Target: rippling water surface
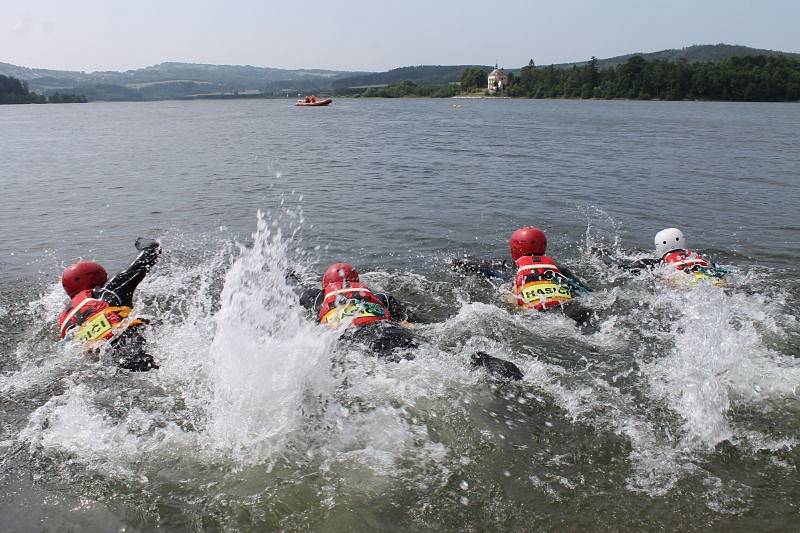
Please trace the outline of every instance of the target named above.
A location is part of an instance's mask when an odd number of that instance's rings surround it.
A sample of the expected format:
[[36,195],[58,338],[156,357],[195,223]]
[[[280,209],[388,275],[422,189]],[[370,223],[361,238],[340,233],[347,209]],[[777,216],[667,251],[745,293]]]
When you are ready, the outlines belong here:
[[[4,530],[305,529],[332,531],[371,530],[794,530],[799,522],[800,480],[800,284],[797,280],[800,237],[800,106],[779,104],[470,100],[453,109],[450,100],[338,100],[329,108],[294,108],[285,101],[244,101],[0,106],[0,233],[0,455],[0,512]],[[59,270],[78,257],[101,260],[111,271],[126,266],[135,254],[132,243],[140,235],[159,237],[166,252],[139,290],[138,305],[154,321],[146,334],[162,369],[142,375],[122,372],[57,341],[56,318],[64,303]],[[356,263],[369,285],[390,291],[413,306],[424,321],[415,330],[422,342],[413,361],[386,363],[357,348],[346,348],[306,319],[283,275],[291,267],[312,283],[325,265],[339,259]],[[548,229],[551,253],[596,289],[586,299],[598,322],[583,329],[561,315],[516,313],[501,302],[505,287],[451,274],[445,262],[459,253],[502,258],[510,231],[528,223]],[[731,269],[726,287],[682,286],[663,273],[631,275],[607,267],[587,253],[592,246],[609,247],[625,257],[643,257],[656,230],[679,225],[694,246]],[[500,383],[469,367],[469,356],[476,348],[513,361],[526,373],[522,383]]]

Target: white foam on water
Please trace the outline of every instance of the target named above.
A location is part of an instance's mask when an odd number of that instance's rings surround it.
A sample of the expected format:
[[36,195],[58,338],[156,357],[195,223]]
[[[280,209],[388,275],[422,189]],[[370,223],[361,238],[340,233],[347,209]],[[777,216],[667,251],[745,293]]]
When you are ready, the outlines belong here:
[[[46,353],[45,361],[58,361],[57,368],[69,362],[75,375],[65,381],[66,393],[51,399],[31,415],[24,437],[34,451],[61,448],[111,476],[134,474],[125,468],[137,450],[148,450],[156,464],[159,457],[172,456],[177,440],[200,461],[234,460],[237,464],[260,463],[278,454],[288,435],[300,425],[304,398],[310,391],[325,395],[331,381],[327,378],[332,335],[306,320],[285,280],[292,237],[283,238],[282,223],[294,231],[303,221],[296,213],[284,212],[288,220],[268,220],[260,214],[252,247],[239,246],[233,254],[228,246],[190,267],[161,262],[138,290],[136,313],[153,318],[153,325],[147,328],[148,349],[163,368],[144,374],[134,374],[98,364],[81,370],[73,363],[84,356],[77,347],[73,359],[65,358],[64,350]],[[40,369],[41,365],[3,377],[5,390],[21,386],[46,389],[53,372]],[[63,295],[54,292],[30,305],[38,315],[51,308],[53,317],[63,304]],[[80,383],[96,379],[108,379],[113,400],[106,398],[109,393]],[[159,430],[137,434],[132,427],[159,426]],[[226,269],[219,302],[214,294]],[[133,406],[119,414],[113,406],[120,403]],[[148,395],[148,402],[138,402],[139,395]]]
[[68,302],[68,299],[60,283],[52,283],[48,288],[39,298],[31,302],[27,306],[27,312],[31,315],[39,318],[40,321],[51,322],[56,321],[59,315],[63,310]]
[[11,350],[5,352],[7,356],[12,358],[17,370],[0,376],[0,394],[9,397],[23,398],[31,392],[49,387],[52,382],[61,378],[77,367],[96,364],[98,359],[89,357],[78,347],[68,342],[53,342],[58,338],[57,319],[67,301],[60,284],[53,284],[39,297],[13,313],[9,310],[9,315],[15,316],[18,325],[24,333],[24,339]]
[[67,375],[78,367],[94,364],[81,349],[68,345],[61,345],[46,359],[42,361],[31,361],[22,365],[18,371],[0,376],[0,394],[8,398],[23,398],[29,396],[30,392],[45,390],[51,387],[53,383]]
[[[444,329],[454,328],[459,331],[465,328],[475,335],[487,335],[507,329],[516,333],[529,334],[532,345],[527,348],[537,356],[521,357],[508,351],[508,347],[484,336],[474,337],[468,346],[485,351],[494,356],[513,360],[523,371],[525,384],[549,396],[572,422],[588,424],[602,431],[611,431],[625,436],[631,444],[632,449],[629,458],[635,473],[628,489],[655,495],[665,495],[688,469],[683,467],[681,454],[659,435],[655,426],[638,412],[636,402],[607,381],[596,378],[587,368],[589,363],[565,368],[547,361],[545,347],[536,345],[544,334],[551,340],[560,338],[608,347],[618,346],[618,342],[613,339],[613,332],[604,331],[591,335],[583,335],[571,319],[555,314],[512,313],[496,307],[476,303],[463,306],[458,315],[445,324]],[[609,336],[598,341],[597,335]]]
[[[771,439],[757,432],[739,428],[731,416],[731,408],[740,405],[760,406],[770,399],[798,398],[800,369],[798,360],[768,348],[764,336],[783,337],[797,319],[785,313],[785,296],[773,287],[770,273],[756,269],[729,269],[724,289],[707,283],[691,283],[688,276],[670,267],[636,275],[605,266],[596,258],[589,265],[609,283],[624,282],[621,305],[634,305],[633,315],[614,317],[593,336],[595,343],[608,334],[620,333],[635,343],[638,335],[645,342],[636,348],[640,367],[637,373],[653,402],[662,402],[679,417],[675,420],[654,420],[618,402],[606,422],[630,440],[632,447],[630,457],[633,469],[627,484],[629,490],[642,491],[655,496],[667,494],[684,476],[701,475],[708,487],[705,495],[708,507],[718,512],[738,512],[747,507],[746,499],[735,496],[739,489],[710,476],[695,465],[696,457],[714,449],[715,445],[727,439],[750,448],[778,449],[790,445],[783,439]],[[650,257],[648,253],[631,253],[621,249],[616,234],[612,239],[596,235],[591,223],[587,229],[586,247],[609,244],[615,256],[628,260]],[[601,394],[597,401],[606,403]]]
[[333,384],[328,372],[330,347],[336,337],[305,318],[305,313],[298,304],[298,298],[286,281],[286,274],[289,270],[288,247],[291,239],[284,240],[281,229],[260,216],[252,247],[244,248],[226,275],[219,311],[215,317],[216,333],[210,348],[209,374],[212,396],[209,411],[208,431],[215,445],[229,448],[241,458],[248,457],[258,461],[275,453],[300,423],[302,400],[309,390],[319,394],[329,395]]
[[[632,469],[627,485],[628,490],[646,493],[653,496],[663,496],[673,489],[681,478],[697,473],[698,469],[692,461],[693,455],[686,445],[662,427],[662,421],[653,420],[637,404],[638,400],[620,391],[608,377],[600,379],[590,360],[581,358],[580,351],[593,346],[615,351],[627,348],[633,334],[622,320],[615,316],[601,323],[598,332],[585,334],[569,319],[558,314],[514,313],[492,305],[472,303],[462,306],[458,314],[445,323],[439,336],[443,338],[473,336],[466,344],[495,356],[514,360],[525,374],[524,381],[547,394],[567,415],[574,423],[584,423],[625,436],[631,444],[630,461]],[[710,440],[716,442],[731,435],[718,427],[707,425],[708,419],[723,420],[728,404],[713,397],[693,398],[692,389],[678,392],[690,374],[669,377],[662,391],[681,395],[688,400],[688,405],[677,403],[679,414],[689,417],[696,413],[698,405],[705,410],[705,419],[688,419],[687,424],[696,434],[711,435]],[[548,362],[545,342],[555,347],[558,339],[576,344],[575,362],[582,363],[567,368]],[[521,358],[510,351],[502,340],[504,336],[525,335],[530,335],[529,356]],[[754,369],[738,368],[742,375],[733,377],[734,390],[741,395],[750,388],[749,382],[763,380],[754,376]],[[680,321],[662,336],[674,340],[676,331],[681,331],[677,341],[695,344],[696,333]],[[621,288],[612,289],[591,295],[593,302],[612,307]],[[672,306],[676,291],[668,297],[651,293],[639,295],[645,301],[657,300],[661,306]],[[653,379],[650,365],[642,371],[630,366],[635,378]],[[769,361],[773,361],[756,337],[752,342]],[[789,391],[790,378],[775,390],[780,395]],[[708,339],[707,351],[720,350],[714,339]],[[735,302],[725,301],[716,303],[729,312]],[[712,293],[727,298],[718,288],[708,286]],[[703,392],[708,393],[720,387],[707,387]],[[664,365],[664,361],[657,359],[651,365]],[[670,421],[663,421],[669,427]]]
[[[517,313],[504,309],[502,304],[464,303],[456,315],[434,328],[439,343],[468,346],[516,362],[525,373],[525,382],[546,393],[576,423],[584,423],[625,436],[632,446],[628,457],[632,470],[627,482],[628,490],[656,496],[667,495],[683,477],[706,474],[694,464],[698,456],[721,441],[742,434],[727,418],[731,405],[760,402],[766,399],[795,397],[799,374],[795,360],[765,347],[762,335],[783,335],[787,324],[795,319],[781,314],[782,302],[780,295],[753,295],[744,290],[753,279],[750,273],[733,272],[729,277],[727,290],[705,284],[682,286],[665,282],[647,272],[638,275],[622,274],[626,286],[599,290],[582,299],[589,308],[610,310],[611,318],[605,318],[594,332],[588,334],[557,313]],[[611,366],[640,384],[653,402],[664,402],[677,416],[662,420],[638,399],[620,391],[601,365],[610,352],[617,352]],[[601,348],[598,369],[590,356],[585,365],[561,366],[547,361],[547,346],[558,347],[559,340],[569,344],[578,363],[583,350]],[[615,313],[615,308],[632,304],[643,312],[629,317]],[[638,352],[661,344],[671,346],[666,353]],[[626,365],[620,354],[628,353],[632,363]],[[709,491],[708,501],[718,501],[715,491]],[[687,306],[683,300],[695,302]]]
[[729,292],[708,284],[699,284],[689,289],[673,289],[662,285],[658,297],[669,302],[675,310],[675,319],[670,327],[675,347],[643,366],[655,397],[663,399],[685,420],[684,429],[686,433],[683,444],[690,447],[709,448],[724,440],[733,438],[736,432],[728,417],[728,412],[734,404],[751,404],[773,399],[797,397],[800,380],[800,361],[765,347],[759,328],[778,332],[775,315],[780,312],[779,306],[765,294],[747,294],[736,290]]
[[[795,319],[784,314],[781,294],[767,290],[753,294],[746,286],[752,275],[736,273],[728,277],[727,290],[707,283],[678,283],[672,276],[686,276],[680,272],[656,270],[655,274],[644,273],[626,283],[633,292],[625,297],[638,299],[642,314],[640,323],[632,326],[649,339],[637,349],[638,375],[647,394],[655,403],[662,403],[678,416],[677,420],[645,418],[639,410],[622,408],[619,416],[608,422],[631,440],[632,450],[630,455],[633,471],[627,481],[627,489],[657,496],[668,494],[682,477],[698,475],[705,480],[709,474],[696,466],[696,460],[726,439],[740,444],[745,436],[748,442],[772,443],[772,448],[780,447],[780,443],[740,428],[731,417],[731,408],[740,405],[751,405],[758,408],[765,400],[796,397],[800,367],[795,359],[765,347],[764,335],[785,335],[784,324]],[[706,492],[707,505],[712,509],[727,505],[721,488]]]
[[386,482],[408,471],[398,463],[398,458],[404,458],[416,464],[428,462],[436,464],[444,462],[448,449],[442,444],[431,442],[425,424],[410,422],[403,410],[386,405],[363,412],[341,411],[337,423],[338,438],[323,450],[324,461],[321,466],[322,471],[334,471],[338,469],[359,466],[367,466],[374,475],[387,478]]
[[[336,336],[308,320],[285,276],[293,262],[302,215],[285,210],[275,218],[260,215],[252,246],[218,245],[194,264],[170,261],[168,246],[162,261],[139,288],[137,310],[155,319],[146,336],[161,370],[136,375],[86,361],[79,355],[22,343],[17,353],[32,352],[19,371],[0,378],[0,392],[47,389],[51,380],[60,378],[66,391],[34,411],[20,437],[35,455],[108,478],[140,483],[159,477],[159,465],[187,461],[181,467],[191,485],[196,466],[220,465],[225,472],[260,471],[278,461],[295,464],[296,483],[310,470],[322,472],[321,505],[330,505],[352,493],[373,495],[412,484],[415,488],[446,484],[453,460],[479,442],[452,443],[432,434],[426,420],[452,414],[454,426],[481,416],[478,403],[488,397],[484,370],[471,370],[468,356],[477,349],[514,362],[526,373],[520,388],[549,396],[570,421],[625,436],[631,444],[627,490],[656,496],[668,494],[684,476],[700,476],[706,484],[707,505],[723,514],[748,508],[748,493],[731,482],[717,480],[696,466],[697,459],[725,439],[774,450],[797,445],[792,439],[770,439],[755,431],[740,429],[730,415],[731,406],[797,397],[800,370],[794,360],[765,346],[764,335],[781,335],[792,318],[782,313],[780,295],[750,294],[739,286],[753,280],[747,274],[734,276],[735,285],[728,289],[700,285],[683,289],[642,276],[625,278],[627,286],[597,291],[586,302],[613,313],[588,335],[560,313],[515,313],[498,304],[468,303],[460,287],[429,281],[419,274],[397,282],[386,272],[369,273],[364,280],[376,286],[428,294],[436,304],[458,306],[456,314],[442,323],[416,326],[423,343],[412,361],[389,363],[354,348],[337,345]],[[608,365],[628,386],[643,392],[644,399],[622,391],[601,363],[581,354],[596,349],[630,355],[632,365]],[[56,285],[30,308],[54,322],[64,298]],[[638,299],[649,315],[644,322],[613,310]],[[579,483],[554,472],[537,479],[554,490]],[[669,420],[656,420],[647,403],[664,404]],[[576,359],[563,366],[548,359],[548,349]],[[215,491],[213,482],[194,492]],[[661,353],[642,353],[652,346]]]
[[65,466],[77,462],[94,473],[98,473],[108,477],[133,481],[146,481],[142,476],[142,466],[151,462],[159,451],[173,450],[178,453],[189,453],[195,443],[191,435],[181,431],[173,424],[159,420],[157,425],[152,414],[135,407],[130,408],[123,418],[113,416],[107,408],[96,403],[99,393],[85,384],[77,384],[64,394],[53,398],[31,414],[27,427],[20,433],[20,439],[28,443],[37,454],[63,461],[67,455]]
[[426,402],[445,397],[455,388],[470,382],[468,357],[443,352],[425,343],[414,351],[415,360],[402,360],[396,363],[388,363],[384,360],[373,357],[359,350],[353,350],[348,355],[349,366],[346,376],[348,384],[348,395],[377,405],[387,402],[397,405],[414,406],[421,400]]
[[749,510],[752,506],[751,502],[754,491],[752,488],[735,480],[730,480],[724,481],[716,476],[710,475],[704,479],[703,483],[705,488],[704,497],[707,507],[713,511],[721,514],[734,515],[739,515]]
[[[370,469],[369,487],[385,487],[387,478],[424,483],[414,473],[445,462],[447,447],[432,441],[425,423],[406,412],[419,398],[436,396],[445,390],[439,377],[451,373],[444,362],[420,356],[417,362],[391,364],[355,350],[336,348],[336,335],[308,319],[286,277],[302,216],[285,209],[275,220],[261,215],[250,246],[224,247],[190,266],[170,262],[168,251],[137,292],[137,312],[154,320],[146,330],[148,347],[162,369],[137,375],[99,364],[71,369],[74,374],[63,382],[67,390],[35,410],[20,438],[30,445],[32,455],[58,459],[60,451],[71,462],[108,478],[134,483],[160,477],[159,464],[181,461],[189,471],[203,464],[227,464],[236,470],[293,459],[347,474],[352,482],[362,477],[355,466]],[[344,368],[337,367],[342,351],[347,355]],[[361,406],[354,410],[342,405],[355,402]],[[31,375],[14,374],[18,379],[31,380]]]
[[148,348],[161,368],[148,376],[168,390],[174,391],[189,406],[198,412],[205,413],[208,405],[210,354],[209,350],[216,333],[215,314],[219,306],[217,298],[224,274],[236,257],[230,244],[218,243],[218,249],[211,253],[206,253],[202,261],[194,265],[159,264],[154,272],[139,287],[139,299],[153,301],[143,312],[154,322],[147,330]]

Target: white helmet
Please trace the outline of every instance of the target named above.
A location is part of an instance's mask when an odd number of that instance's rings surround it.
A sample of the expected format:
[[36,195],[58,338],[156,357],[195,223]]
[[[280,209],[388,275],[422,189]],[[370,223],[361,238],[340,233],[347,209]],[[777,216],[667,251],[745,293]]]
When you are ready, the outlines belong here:
[[654,242],[657,255],[662,257],[669,252],[678,249],[686,249],[686,241],[682,232],[676,228],[668,228],[660,231],[655,235]]

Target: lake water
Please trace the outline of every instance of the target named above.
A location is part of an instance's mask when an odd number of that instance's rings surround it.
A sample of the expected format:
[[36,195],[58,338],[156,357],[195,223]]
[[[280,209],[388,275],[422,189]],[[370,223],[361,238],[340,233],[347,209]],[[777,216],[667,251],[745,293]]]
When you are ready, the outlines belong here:
[[[327,108],[296,108],[283,99],[0,107],[0,232],[0,405],[0,514],[3,530],[108,530],[261,529],[338,531],[389,530],[797,530],[800,495],[800,268],[800,106],[794,104],[485,100],[386,100],[340,99]],[[79,257],[97,259],[113,272],[129,264],[136,236],[157,236],[165,247],[161,261],[138,290],[138,308],[154,322],[147,335],[161,370],[129,375],[57,341],[56,318],[66,299],[58,282],[62,268]],[[291,267],[313,284],[326,264],[340,259],[356,264],[366,282],[412,304],[424,321],[414,329],[423,341],[414,360],[394,365],[337,344],[334,336],[306,320],[283,273]],[[550,253],[595,288],[585,301],[597,314],[596,326],[582,329],[560,314],[520,314],[502,304],[504,287],[452,274],[446,260],[462,252],[485,257],[506,257],[508,234],[523,224],[547,229]],[[593,246],[605,246],[628,258],[647,255],[655,232],[670,225],[682,228],[691,245],[730,269],[726,287],[676,285],[661,273],[632,275],[608,268],[586,252]],[[521,383],[495,383],[467,363],[477,348],[513,361],[526,373]]]

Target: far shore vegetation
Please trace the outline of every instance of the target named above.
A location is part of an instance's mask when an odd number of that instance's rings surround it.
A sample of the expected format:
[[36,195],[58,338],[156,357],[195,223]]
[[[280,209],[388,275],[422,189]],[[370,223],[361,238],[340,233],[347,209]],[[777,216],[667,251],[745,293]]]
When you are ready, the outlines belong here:
[[520,68],[507,69],[498,79],[498,90],[488,90],[488,76],[492,68],[486,65],[425,65],[401,67],[384,72],[360,73],[341,71],[288,71],[247,66],[166,63],[126,72],[91,73],[35,69],[0,63],[0,104],[83,102],[87,101],[142,101],[184,99],[250,99],[273,98],[290,99],[312,94],[322,97],[447,98],[451,97],[605,99],[741,101],[762,102],[800,102],[800,54],[757,49],[736,45],[703,45],[602,59],[592,58],[586,62],[543,66],[535,65],[533,59]]
[[407,97],[499,96],[527,98],[617,99],[662,100],[700,100],[774,102],[800,101],[800,60],[782,56],[765,56],[731,57],[718,62],[688,62],[684,60],[647,60],[638,54],[619,65],[600,68],[595,57],[583,65],[564,68],[554,66],[536,67],[533,61],[515,72],[509,72],[509,85],[504,90],[491,93],[487,90],[488,71],[479,67],[468,67],[463,70],[459,82],[431,85],[403,81],[385,86],[340,90],[333,93],[341,96],[384,97],[388,98]]
[[86,99],[83,95],[67,94],[62,94],[58,92],[54,92],[47,95],[35,93],[29,90],[27,82],[8,76],[0,75],[0,104],[29,104],[52,103],[86,103]]

